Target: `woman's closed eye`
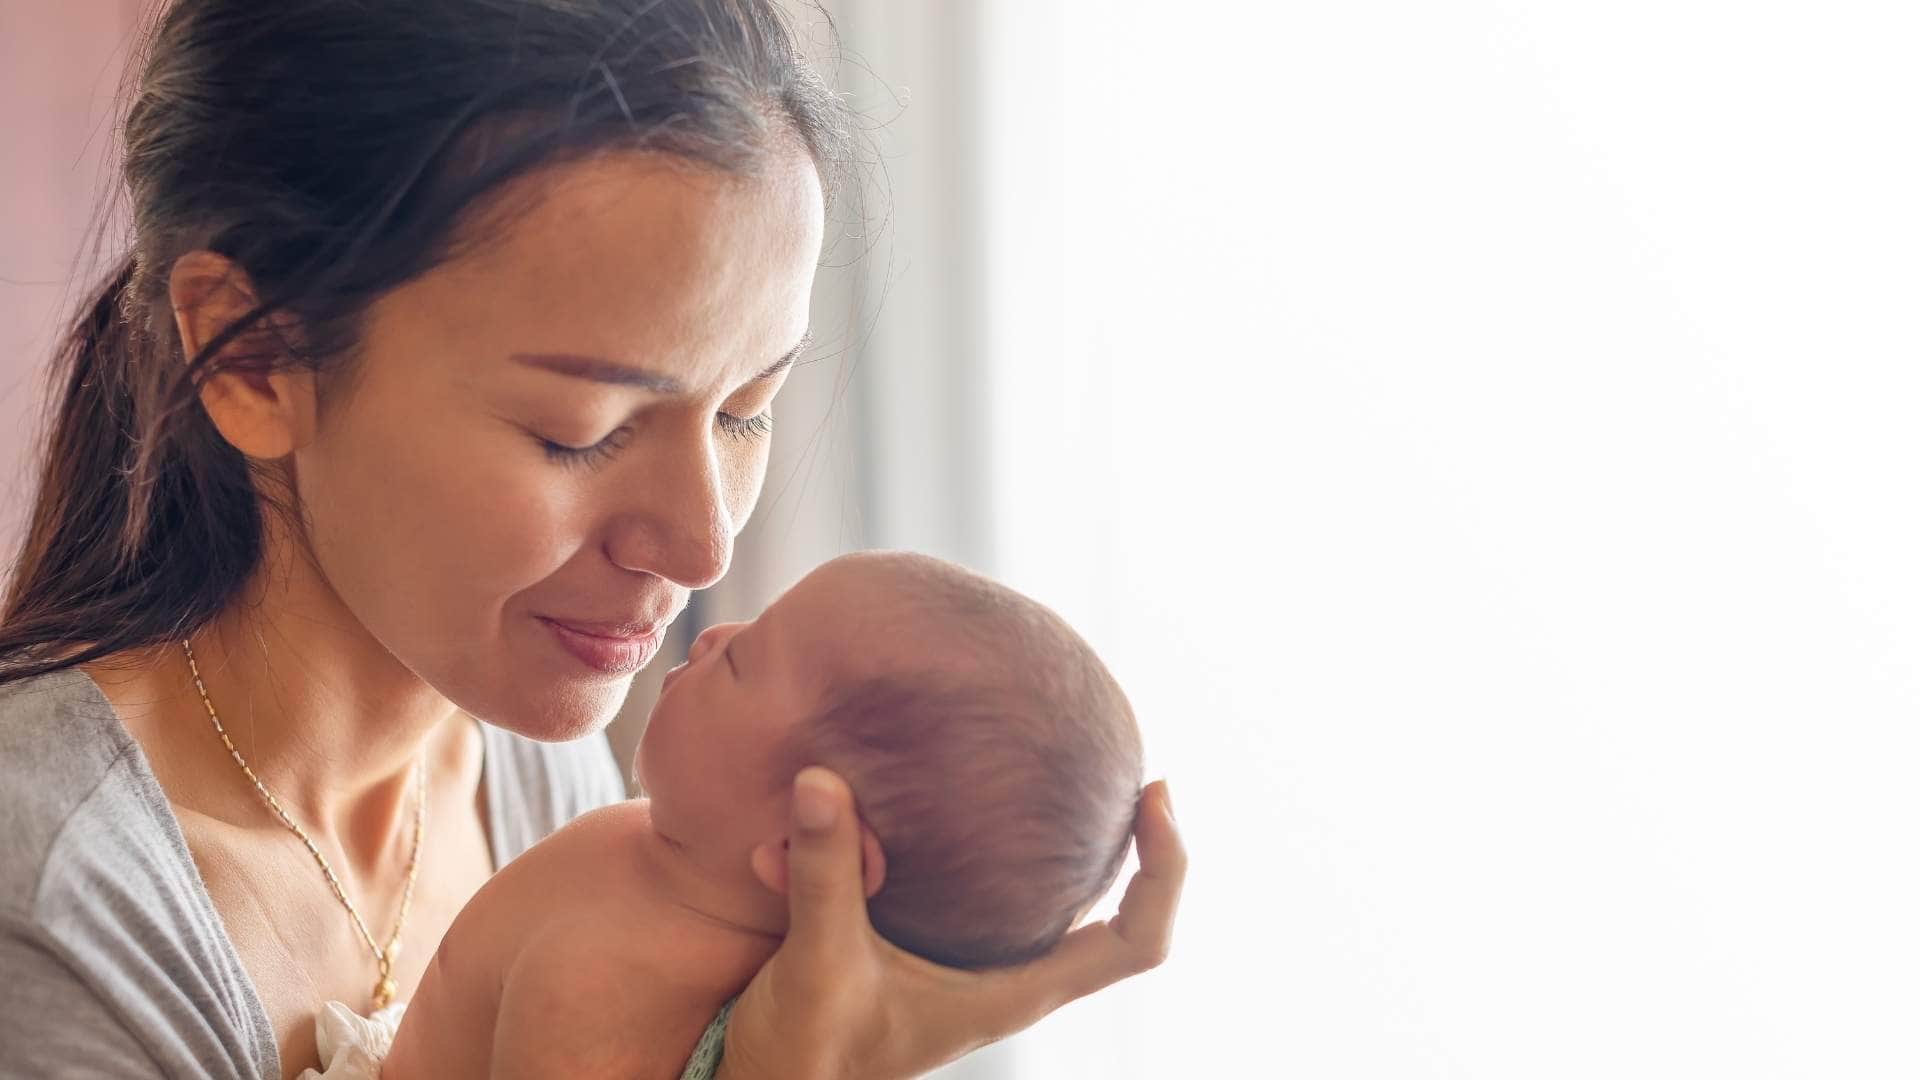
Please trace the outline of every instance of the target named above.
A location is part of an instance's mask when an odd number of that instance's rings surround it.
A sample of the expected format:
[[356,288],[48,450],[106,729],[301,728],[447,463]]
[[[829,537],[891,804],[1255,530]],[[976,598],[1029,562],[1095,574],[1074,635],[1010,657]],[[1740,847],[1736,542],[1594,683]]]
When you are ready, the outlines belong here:
[[716,413],[716,421],[722,431],[733,437],[747,439],[764,438],[771,434],[773,421],[770,407],[751,417],[740,417],[724,412]]
[[[559,464],[592,466],[602,464],[618,454],[631,441],[635,427],[630,423],[615,429],[602,439],[590,445],[578,446],[534,435],[535,439],[550,460]],[[741,417],[722,412],[716,414],[716,424],[725,435],[741,439],[761,439],[771,434],[773,422],[770,408],[750,417]]]
[[538,435],[534,436],[550,460],[558,464],[591,466],[601,464],[613,457],[630,442],[633,434],[633,424],[625,424],[615,429],[602,439],[588,446],[576,446],[551,440]]

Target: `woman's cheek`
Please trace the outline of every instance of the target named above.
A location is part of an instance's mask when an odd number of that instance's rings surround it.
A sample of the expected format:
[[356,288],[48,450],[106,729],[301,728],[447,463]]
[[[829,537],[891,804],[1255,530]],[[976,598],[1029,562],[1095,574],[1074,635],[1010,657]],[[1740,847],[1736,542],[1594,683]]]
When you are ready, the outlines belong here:
[[502,598],[546,579],[566,563],[590,540],[592,503],[587,493],[550,463],[538,462],[493,472],[465,508],[465,522],[458,539],[479,563],[467,569],[473,581],[490,585]]
[[723,488],[729,517],[736,536],[747,522],[762,490],[769,459],[771,435],[742,443],[722,459]]

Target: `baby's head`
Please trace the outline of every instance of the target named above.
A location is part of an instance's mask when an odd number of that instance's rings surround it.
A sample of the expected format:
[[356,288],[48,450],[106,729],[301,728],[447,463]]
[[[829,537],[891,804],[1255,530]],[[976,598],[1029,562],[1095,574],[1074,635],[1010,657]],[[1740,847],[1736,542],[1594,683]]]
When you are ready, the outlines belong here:
[[766,893],[745,867],[753,847],[784,838],[791,777],[808,764],[824,765],[845,776],[885,856],[885,880],[868,905],[875,928],[899,946],[938,962],[969,968],[1016,963],[1047,950],[1112,883],[1124,857],[1141,780],[1141,743],[1127,701],[1091,649],[1047,608],[978,575],[932,558],[898,553],[868,553],[836,559],[812,572],[751,623],[713,626],[696,641],[686,665],[670,673],[641,745],[638,768],[656,829],[714,877],[752,891],[768,922],[784,925],[784,902]]

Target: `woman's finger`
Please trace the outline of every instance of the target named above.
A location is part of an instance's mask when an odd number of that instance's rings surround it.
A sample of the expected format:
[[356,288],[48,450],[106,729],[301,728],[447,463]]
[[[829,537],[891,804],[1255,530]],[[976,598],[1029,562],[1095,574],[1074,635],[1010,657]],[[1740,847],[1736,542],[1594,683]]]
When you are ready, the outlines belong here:
[[800,770],[794,781],[787,872],[791,940],[808,948],[841,955],[859,943],[867,925],[862,876],[859,824],[850,788],[837,774],[818,766]]
[[1123,897],[1117,913],[1108,925],[1127,947],[1140,972],[1159,965],[1170,952],[1174,919],[1187,870],[1187,855],[1175,821],[1166,782],[1162,780],[1149,785],[1143,793],[1135,825],[1135,842],[1140,864]]

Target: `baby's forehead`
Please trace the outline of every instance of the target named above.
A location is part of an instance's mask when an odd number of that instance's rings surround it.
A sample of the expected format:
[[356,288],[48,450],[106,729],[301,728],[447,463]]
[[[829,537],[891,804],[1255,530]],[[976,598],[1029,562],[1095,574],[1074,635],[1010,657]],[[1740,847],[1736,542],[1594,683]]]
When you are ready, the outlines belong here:
[[899,593],[862,597],[863,603],[841,607],[839,616],[821,625],[817,645],[835,661],[835,668],[868,676],[895,675],[902,670],[959,672],[978,664],[965,647],[966,634],[959,623],[966,616],[938,612]]
[[914,573],[912,568],[879,555],[841,558],[818,568],[795,587],[789,619],[781,619],[785,630],[804,640],[796,643],[816,662],[833,668],[838,678],[886,676],[904,671],[965,673],[980,666],[978,643],[991,614],[957,605]]
[[776,607],[787,606],[815,632],[834,631],[838,637],[851,638],[886,634],[889,628],[903,631],[930,627],[936,616],[929,598],[901,568],[874,557],[844,556],[817,567],[794,586]]

